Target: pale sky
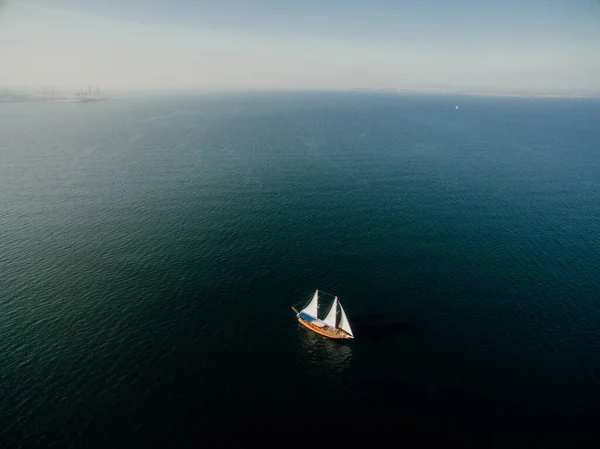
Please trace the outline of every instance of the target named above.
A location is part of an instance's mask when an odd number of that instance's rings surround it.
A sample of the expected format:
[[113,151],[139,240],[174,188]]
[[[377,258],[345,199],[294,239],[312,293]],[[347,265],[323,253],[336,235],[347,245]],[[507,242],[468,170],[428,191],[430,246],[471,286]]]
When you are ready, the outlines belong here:
[[0,86],[49,86],[71,88],[98,84],[103,89],[167,89],[190,90],[406,88],[440,88],[475,89],[498,92],[600,92],[600,0],[445,0],[372,0],[368,1],[330,0],[0,0]]

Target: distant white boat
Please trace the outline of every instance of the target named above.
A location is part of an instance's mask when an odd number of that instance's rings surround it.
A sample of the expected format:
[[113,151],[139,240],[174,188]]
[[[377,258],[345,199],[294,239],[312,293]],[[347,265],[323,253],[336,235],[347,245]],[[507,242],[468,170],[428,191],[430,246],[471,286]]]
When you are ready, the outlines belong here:
[[458,110],[459,108],[458,104],[457,106],[456,104],[455,110]]

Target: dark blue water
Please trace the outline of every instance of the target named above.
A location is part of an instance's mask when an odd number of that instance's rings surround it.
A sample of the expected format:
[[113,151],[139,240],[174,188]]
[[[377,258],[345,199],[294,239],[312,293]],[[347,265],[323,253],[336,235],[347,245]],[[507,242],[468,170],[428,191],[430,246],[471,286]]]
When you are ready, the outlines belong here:
[[[285,94],[281,93],[113,100],[90,104],[0,104],[0,447],[194,447],[252,443],[282,447],[319,442],[328,447],[369,437],[372,444],[390,435],[399,444],[426,437],[494,446],[540,442],[572,445],[597,436],[600,383],[600,101],[373,94]],[[357,337],[348,344],[326,340],[299,327],[289,306],[308,299],[316,287],[340,296]]]

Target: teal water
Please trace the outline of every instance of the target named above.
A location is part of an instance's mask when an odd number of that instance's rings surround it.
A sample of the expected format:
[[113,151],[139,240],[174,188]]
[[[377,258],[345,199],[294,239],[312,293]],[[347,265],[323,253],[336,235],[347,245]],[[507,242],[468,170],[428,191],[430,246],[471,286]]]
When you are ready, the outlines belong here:
[[[311,438],[342,442],[368,436],[372,442],[391,434],[400,443],[416,436],[485,442],[486,447],[533,440],[563,444],[596,437],[600,394],[600,100],[499,98],[376,94],[285,94],[281,93],[109,100],[93,104],[0,104],[0,447],[198,447],[250,442],[288,447]],[[339,295],[357,336],[347,345],[323,339],[298,327],[290,306],[309,299],[315,287]]]

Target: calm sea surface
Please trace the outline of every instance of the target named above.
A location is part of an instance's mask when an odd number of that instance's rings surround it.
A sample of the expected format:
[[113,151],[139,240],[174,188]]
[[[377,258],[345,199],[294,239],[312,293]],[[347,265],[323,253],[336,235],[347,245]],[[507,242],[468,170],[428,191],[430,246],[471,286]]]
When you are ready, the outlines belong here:
[[[597,437],[600,398],[600,100],[498,98],[376,94],[280,94],[112,99],[91,104],[0,104],[0,447],[206,447],[239,443],[334,445],[367,436],[373,441],[391,435],[400,446],[422,436],[485,442],[485,447],[538,441],[575,444],[580,439]],[[307,301],[316,288],[340,296],[357,338],[348,344],[323,339],[298,326],[290,306]]]

